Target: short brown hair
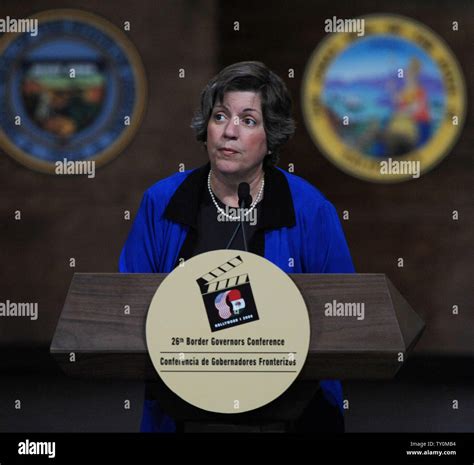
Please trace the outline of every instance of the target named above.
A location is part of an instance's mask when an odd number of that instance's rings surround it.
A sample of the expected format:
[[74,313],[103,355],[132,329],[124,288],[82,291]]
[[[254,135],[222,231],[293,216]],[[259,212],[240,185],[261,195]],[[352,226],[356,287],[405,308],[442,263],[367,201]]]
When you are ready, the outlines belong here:
[[195,130],[197,141],[206,142],[207,138],[207,127],[214,105],[218,102],[222,102],[225,93],[231,91],[252,91],[260,93],[262,104],[263,122],[267,139],[267,146],[271,153],[264,158],[264,166],[274,165],[278,164],[280,148],[288,141],[295,131],[295,124],[291,114],[292,101],[286,86],[282,79],[261,62],[253,61],[246,61],[233,64],[223,69],[213,78],[209,82],[201,93],[201,103],[192,120],[191,127]]

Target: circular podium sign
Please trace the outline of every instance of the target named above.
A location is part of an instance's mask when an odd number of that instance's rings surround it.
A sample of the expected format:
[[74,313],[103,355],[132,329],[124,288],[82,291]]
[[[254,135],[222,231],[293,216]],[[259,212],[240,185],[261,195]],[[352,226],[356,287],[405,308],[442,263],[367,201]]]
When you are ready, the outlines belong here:
[[167,276],[156,292],[151,302],[146,323],[146,335],[148,350],[155,369],[168,387],[185,401],[204,410],[221,413],[241,413],[261,407],[279,397],[296,379],[304,364],[309,349],[310,327],[306,305],[297,287],[285,273],[266,259],[251,253],[234,250],[219,250],[202,254],[189,259]]

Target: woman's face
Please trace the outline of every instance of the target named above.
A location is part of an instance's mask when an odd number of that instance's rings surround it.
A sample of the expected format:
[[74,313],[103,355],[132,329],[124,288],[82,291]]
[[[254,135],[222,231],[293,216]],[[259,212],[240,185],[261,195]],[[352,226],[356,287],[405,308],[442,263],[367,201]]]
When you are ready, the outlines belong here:
[[244,177],[261,168],[263,160],[267,152],[266,132],[264,128],[260,94],[250,91],[231,91],[224,94],[223,101],[215,104],[208,123],[207,132],[207,148],[212,169],[228,175],[236,175]]

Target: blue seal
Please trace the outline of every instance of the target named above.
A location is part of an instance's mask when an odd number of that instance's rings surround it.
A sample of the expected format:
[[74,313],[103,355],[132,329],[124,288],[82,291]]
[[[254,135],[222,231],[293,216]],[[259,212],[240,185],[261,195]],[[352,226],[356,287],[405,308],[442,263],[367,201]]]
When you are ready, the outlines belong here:
[[134,47],[124,33],[110,23],[94,15],[79,10],[51,10],[34,16],[38,21],[38,33],[35,37],[27,33],[5,34],[0,43],[0,143],[7,153],[28,167],[45,172],[54,173],[55,162],[65,159],[73,161],[94,160],[100,165],[109,161],[120,153],[136,132],[144,112],[146,87],[143,65]]

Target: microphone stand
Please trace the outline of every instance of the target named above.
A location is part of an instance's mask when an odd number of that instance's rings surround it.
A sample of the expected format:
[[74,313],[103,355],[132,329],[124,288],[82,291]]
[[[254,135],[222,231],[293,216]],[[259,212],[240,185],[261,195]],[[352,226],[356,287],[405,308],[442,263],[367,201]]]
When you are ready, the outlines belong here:
[[236,235],[240,228],[242,223],[240,221],[239,223],[235,229],[233,235],[232,235],[230,240],[226,247],[226,249],[229,249],[231,245],[234,240]]
[[[243,241],[244,245],[244,249],[247,253],[248,251],[246,236],[243,210],[245,207],[247,198],[242,200],[240,203],[241,212],[240,217],[240,223],[242,231]],[[251,195],[247,196],[250,197],[250,196]]]
[[250,206],[252,202],[252,198],[249,192],[249,185],[246,183],[241,183],[238,190],[240,214],[240,221],[235,229],[229,242],[226,247],[226,249],[229,249],[237,234],[240,228],[242,229],[244,248],[245,251],[249,251],[248,250],[246,235],[245,230],[243,209],[248,205]]

